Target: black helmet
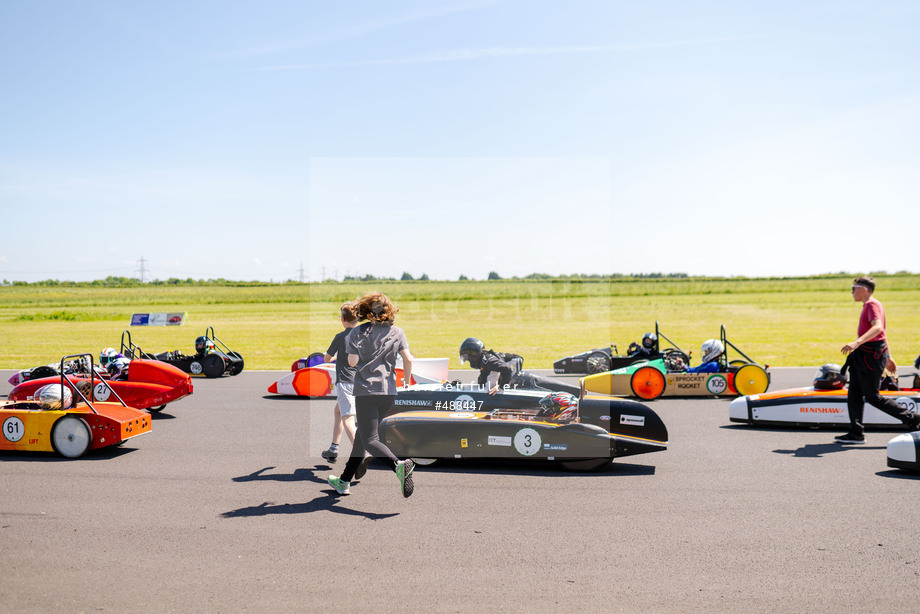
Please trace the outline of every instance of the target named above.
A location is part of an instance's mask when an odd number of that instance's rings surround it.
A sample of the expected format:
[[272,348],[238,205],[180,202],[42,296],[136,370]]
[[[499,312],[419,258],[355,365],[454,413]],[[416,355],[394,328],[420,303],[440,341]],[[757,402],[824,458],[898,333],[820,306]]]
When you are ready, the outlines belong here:
[[198,336],[195,341],[195,350],[198,355],[205,354],[214,349],[214,343],[208,337],[204,336]]
[[657,335],[651,332],[647,332],[643,337],[642,342],[643,347],[649,350],[653,350],[657,345]]
[[461,364],[468,361],[473,368],[480,368],[482,353],[484,349],[484,345],[480,340],[473,338],[467,338],[462,342],[459,354],[460,354]]
[[813,385],[816,390],[826,390],[841,389],[846,384],[847,380],[846,376],[841,373],[841,365],[833,363],[828,363],[821,366],[816,373]]

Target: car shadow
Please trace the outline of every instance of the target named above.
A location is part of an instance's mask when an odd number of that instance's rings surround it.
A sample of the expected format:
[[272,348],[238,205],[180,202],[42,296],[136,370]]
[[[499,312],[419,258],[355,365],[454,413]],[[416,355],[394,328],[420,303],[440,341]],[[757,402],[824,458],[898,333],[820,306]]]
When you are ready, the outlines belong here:
[[[558,462],[548,461],[536,467],[534,462],[507,460],[466,459],[462,460],[452,459],[440,459],[430,465],[416,465],[416,472],[449,474],[454,473],[480,473],[492,475],[525,476],[560,478],[576,475],[587,477],[628,476],[654,475],[656,470],[655,466],[646,465],[613,463],[599,470],[572,470],[562,467]],[[368,470],[391,471],[375,460],[368,465]]]
[[886,450],[887,446],[844,445],[837,443],[825,443],[823,444],[807,444],[797,449],[789,450],[779,449],[774,451],[774,453],[788,455],[801,458],[820,458],[827,454],[849,451],[875,450]]
[[0,461],[48,462],[93,462],[116,458],[136,451],[138,448],[122,445],[103,448],[96,450],[88,450],[82,457],[72,459],[61,456],[54,452],[38,451],[8,451],[0,452]]
[[877,472],[876,475],[893,479],[912,480],[920,480],[920,472],[913,472],[897,469],[889,469],[883,471]]
[[323,397],[312,397],[293,395],[286,395],[268,394],[261,397],[266,400],[277,401],[301,401],[319,400],[334,399],[337,398],[333,396]]

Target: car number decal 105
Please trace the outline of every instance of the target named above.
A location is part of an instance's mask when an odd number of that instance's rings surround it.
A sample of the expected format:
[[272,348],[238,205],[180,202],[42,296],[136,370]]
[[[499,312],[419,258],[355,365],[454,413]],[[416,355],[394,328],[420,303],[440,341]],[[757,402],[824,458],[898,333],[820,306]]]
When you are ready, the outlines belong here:
[[2,429],[4,437],[11,442],[18,442],[24,435],[24,426],[22,421],[16,417],[8,417],[3,423]]
[[706,382],[707,389],[710,393],[715,395],[723,393],[727,388],[727,381],[723,375],[713,375]]
[[542,441],[539,432],[532,428],[523,428],[516,433],[514,437],[514,447],[519,453],[525,456],[531,456],[537,453],[542,448]]

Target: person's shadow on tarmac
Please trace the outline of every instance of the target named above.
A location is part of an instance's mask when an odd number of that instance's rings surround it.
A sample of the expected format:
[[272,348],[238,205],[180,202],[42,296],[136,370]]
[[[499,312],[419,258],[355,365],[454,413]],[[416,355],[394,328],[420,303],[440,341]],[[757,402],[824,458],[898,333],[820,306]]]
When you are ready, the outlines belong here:
[[[275,504],[271,502],[265,502],[259,505],[245,507],[222,513],[222,518],[255,517],[279,514],[299,514],[325,511],[340,514],[363,517],[372,520],[380,520],[399,515],[395,513],[386,514],[367,512],[346,508],[338,505],[341,499],[334,489],[328,487],[323,494],[307,502],[288,504]],[[265,474],[275,467],[268,467],[258,470],[249,475],[232,478],[236,482],[242,482],[268,480],[291,482],[298,481],[307,481],[328,486],[327,482],[316,475],[316,471],[328,471],[329,467],[325,465],[318,465],[311,469],[302,468],[296,470],[291,474]],[[354,480],[353,484],[360,483]]]

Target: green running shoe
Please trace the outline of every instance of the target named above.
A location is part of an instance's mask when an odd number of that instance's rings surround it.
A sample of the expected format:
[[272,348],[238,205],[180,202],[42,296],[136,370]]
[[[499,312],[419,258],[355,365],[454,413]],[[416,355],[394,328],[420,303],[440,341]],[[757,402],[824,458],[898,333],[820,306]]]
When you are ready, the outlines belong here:
[[398,462],[396,468],[396,473],[400,481],[400,486],[402,494],[406,498],[410,497],[414,491],[414,485],[412,477],[412,474],[414,470],[414,462],[410,459],[405,459],[407,460]]
[[350,482],[342,481],[339,477],[333,476],[329,476],[327,479],[328,483],[335,489],[338,494],[342,495],[346,495],[350,494]]

